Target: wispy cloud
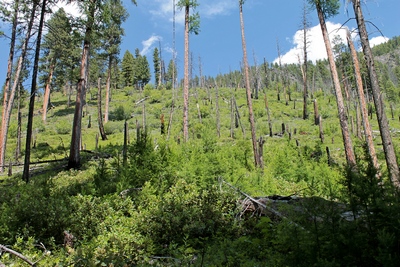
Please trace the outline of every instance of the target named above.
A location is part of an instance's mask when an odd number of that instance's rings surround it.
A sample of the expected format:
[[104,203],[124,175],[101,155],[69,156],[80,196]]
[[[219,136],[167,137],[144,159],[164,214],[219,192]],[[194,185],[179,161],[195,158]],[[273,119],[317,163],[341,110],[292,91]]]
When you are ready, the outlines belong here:
[[140,53],[142,55],[147,55],[149,53],[153,46],[153,44],[162,40],[162,37],[154,34],[148,39],[143,41],[142,42],[143,47]]
[[[308,59],[314,62],[321,59],[326,59],[327,55],[325,45],[323,40],[321,28],[319,24],[318,25],[311,27],[308,32],[308,40],[309,42],[307,50],[309,52],[307,53]],[[302,62],[303,58],[303,31],[299,29],[295,34],[292,39],[293,47],[287,52],[281,56],[281,60],[282,64],[286,64],[299,63],[299,57]],[[346,28],[341,28],[342,24],[336,24],[328,21],[326,24],[329,34],[330,41],[332,46],[333,46],[332,42],[335,36],[339,36],[345,43],[346,37]],[[373,46],[387,41],[389,39],[385,37],[375,37],[370,40],[371,47]],[[279,62],[279,58],[275,58],[274,63]],[[353,38],[356,36],[353,34]]]
[[[237,0],[202,0],[204,1],[199,1],[199,5],[197,9],[201,17],[208,17],[206,18],[214,17],[220,15],[228,15],[233,8],[237,7]],[[173,13],[174,9],[173,0],[156,0],[151,3],[148,3],[149,7],[149,11],[152,16],[158,20],[161,18],[168,21],[172,22],[173,18]],[[178,7],[175,7],[175,22],[178,24],[184,24],[184,10],[182,10]],[[179,1],[175,0],[175,5]]]
[[238,5],[236,0],[220,0],[218,1],[205,1],[203,2],[205,3],[200,6],[200,12],[205,15],[203,16],[210,17],[221,15],[228,15],[235,7],[236,9]]

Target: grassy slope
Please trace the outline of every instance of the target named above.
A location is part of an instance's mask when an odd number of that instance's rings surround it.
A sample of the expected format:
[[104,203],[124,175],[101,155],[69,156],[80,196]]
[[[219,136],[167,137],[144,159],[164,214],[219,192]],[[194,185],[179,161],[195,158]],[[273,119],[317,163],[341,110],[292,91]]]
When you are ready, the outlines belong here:
[[[123,120],[114,120],[122,116],[121,111],[123,106],[123,115],[128,118],[130,137],[134,139],[136,134],[136,122],[143,123],[143,103],[145,103],[145,115],[147,130],[155,140],[163,138],[160,134],[160,115],[164,114],[167,128],[172,101],[172,90],[148,90],[143,92],[135,91],[131,87],[113,91],[112,100],[110,104],[110,122],[105,125],[109,140],[99,142],[99,147],[105,147],[109,145],[123,145]],[[43,123],[39,114],[34,118],[34,139],[37,147],[33,150],[32,161],[64,158],[69,152],[70,134],[72,126],[74,104],[67,108],[66,97],[56,91],[52,96],[52,102],[56,107],[49,112],[47,123]],[[300,92],[293,92],[292,101],[287,106],[283,100],[278,102],[274,91],[268,89],[267,93],[274,133],[281,133],[282,123],[286,125],[288,131],[292,133],[292,138],[289,142],[294,144],[296,139],[301,146],[315,146],[319,139],[319,128],[313,124],[314,117],[312,101],[308,102],[309,120],[302,120],[302,97]],[[325,147],[329,147],[334,160],[340,164],[344,162],[343,149],[334,96],[318,91],[313,96],[318,100],[319,112],[322,116],[325,142],[321,145],[325,153]],[[197,139],[203,126],[212,129],[216,134],[215,94],[214,89],[211,93],[212,100],[207,102],[207,92],[203,89],[192,89],[192,94],[190,98],[190,128],[191,138]],[[223,87],[219,92],[219,103],[221,127],[221,137],[218,142],[231,142],[229,135],[230,129],[230,107],[229,100],[231,96],[235,95],[245,130],[245,140],[250,139],[248,116],[244,90],[233,90]],[[264,136],[266,140],[264,150],[267,155],[279,144],[288,144],[288,135],[269,137],[268,125],[263,93],[258,100],[253,100],[257,131],[257,136]],[[97,119],[97,105],[95,97],[88,93],[85,111],[85,116],[82,121],[82,142],[86,150],[95,150],[95,137],[98,132]],[[182,115],[181,92],[177,92],[177,104],[173,116],[172,130],[170,139],[177,141],[181,136]],[[16,115],[14,114],[10,126],[7,150],[7,160],[13,157],[16,141]],[[380,160],[383,158],[375,115],[371,122],[373,129],[377,135],[375,139]],[[395,119],[390,120],[390,125],[394,132],[393,137],[394,141],[398,146],[398,132],[400,128],[400,124],[395,114]],[[195,94],[198,94],[199,104],[202,115],[202,125],[199,121]],[[240,127],[235,130],[236,140],[243,139]],[[360,146],[360,141],[353,134],[352,138],[355,146]],[[150,98],[138,105],[134,104],[146,96]],[[355,118],[354,108],[350,107],[351,117]],[[41,105],[40,98],[36,103],[36,111]],[[25,108],[22,112],[24,120],[27,112]],[[87,127],[91,116],[91,128]],[[267,167],[269,159],[264,157]],[[389,111],[387,107],[388,118],[391,118]],[[27,123],[23,120],[23,126]],[[23,136],[25,132],[23,127]]]

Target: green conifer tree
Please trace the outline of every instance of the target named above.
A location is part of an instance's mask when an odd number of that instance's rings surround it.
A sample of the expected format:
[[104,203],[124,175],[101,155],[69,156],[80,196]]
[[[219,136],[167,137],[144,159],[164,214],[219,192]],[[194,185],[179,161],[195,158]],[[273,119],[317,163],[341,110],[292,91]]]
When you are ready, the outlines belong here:
[[131,86],[134,84],[132,84],[134,79],[133,74],[134,76],[134,58],[132,54],[127,50],[124,55],[121,64],[121,70],[122,68],[121,74],[124,86]]

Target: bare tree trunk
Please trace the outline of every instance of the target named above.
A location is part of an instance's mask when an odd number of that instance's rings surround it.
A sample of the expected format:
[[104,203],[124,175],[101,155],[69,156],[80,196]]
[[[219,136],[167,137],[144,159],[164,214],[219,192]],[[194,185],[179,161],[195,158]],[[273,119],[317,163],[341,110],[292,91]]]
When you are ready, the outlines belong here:
[[160,119],[160,125],[161,123],[160,127],[160,131],[161,135],[164,135],[165,133],[165,123],[164,114],[161,114]]
[[16,33],[18,21],[18,6],[19,2],[20,1],[16,0],[14,4],[13,22],[12,27],[12,33],[10,45],[9,56],[8,60],[7,69],[6,79],[3,91],[3,96],[2,125],[6,124],[5,123],[6,117],[5,115],[7,110],[9,99],[9,92],[10,88],[12,71],[12,67],[14,55],[16,37]]
[[216,106],[216,125],[217,131],[217,135],[220,139],[221,134],[220,133],[220,121],[219,104],[219,97],[218,86],[215,82],[215,88],[216,98],[215,102]]
[[68,96],[67,104],[67,108],[69,108],[71,105],[71,101],[72,89],[72,85],[71,83],[67,90]]
[[323,11],[320,3],[316,1],[316,7],[324,41],[326,48],[330,67],[334,86],[336,94],[338,113],[341,129],[345,152],[347,164],[350,169],[354,170],[356,167],[356,161],[353,149],[351,138],[349,132],[347,118],[345,111],[343,98],[341,90],[340,83],[333,55],[326,25]]
[[272,124],[270,116],[270,113],[267,97],[266,93],[264,96],[265,106],[267,114],[268,119],[269,131],[269,136],[272,137],[273,135],[272,128]]
[[376,170],[379,170],[379,165],[376,153],[374,146],[372,132],[368,117],[367,104],[364,95],[363,86],[359,63],[356,50],[353,43],[351,39],[350,33],[347,29],[347,40],[350,50],[353,62],[354,71],[356,80],[356,84],[362,117],[364,132],[365,137],[369,154],[371,158],[373,165]]
[[159,39],[159,55],[160,59],[159,64],[160,71],[158,81],[157,88],[161,88],[162,83],[163,85],[164,75],[164,71],[165,73],[164,66],[162,56],[162,54],[161,43]]
[[[8,110],[9,102],[13,102],[13,98],[9,95],[10,86],[11,84],[12,68],[14,57],[15,43],[16,39],[16,35],[18,20],[18,10],[19,0],[16,0],[14,4],[12,31],[7,69],[6,79],[3,91],[3,101],[2,118],[2,122],[0,130],[0,173],[4,173],[5,157],[6,147],[8,130],[8,126],[10,118],[6,116],[9,114]],[[25,42],[26,44],[30,36],[30,32],[26,35]],[[19,75],[18,73],[18,79],[14,80],[18,85]],[[26,51],[26,47],[22,52],[25,53],[24,50]],[[32,25],[30,25],[29,32]]]
[[235,116],[234,101],[232,96],[231,98],[230,104],[231,106],[231,115],[230,132],[230,137],[233,138],[234,138],[234,126]]
[[303,71],[303,120],[304,120],[308,119],[307,100],[308,95],[307,80],[308,80],[307,75],[308,68],[307,55],[307,33],[308,29],[307,14],[307,8],[305,3],[304,1],[303,14],[303,22],[302,20],[303,28],[303,47],[304,61],[303,66],[304,64]]
[[259,166],[262,170],[264,167],[263,150],[263,146],[265,142],[261,136],[258,141],[258,154],[259,160],[258,158],[259,164]]
[[202,69],[201,57],[199,56],[198,60],[199,68],[199,80],[200,78],[199,83],[200,83],[199,85],[202,90],[204,86],[203,80]]
[[236,118],[238,121],[240,125],[242,131],[243,137],[244,139],[245,137],[245,130],[241,122],[240,114],[239,111],[236,101],[236,100],[233,96],[233,102],[235,107],[236,113]]
[[123,166],[126,166],[127,164],[127,153],[128,137],[128,132],[129,130],[127,120],[125,120],[124,125],[124,135],[123,152]]
[[[277,39],[277,48],[279,63],[279,70],[280,70],[279,74],[282,79],[282,82],[283,92],[285,100],[285,104],[288,105],[288,102],[286,94],[286,82],[285,71],[282,70],[281,57],[281,55],[279,42]],[[280,95],[279,84],[277,87],[277,98],[279,102],[280,100]],[[284,72],[284,74],[281,73]]]
[[110,54],[109,58],[107,75],[106,84],[106,89],[105,104],[104,123],[107,123],[109,119],[109,104],[110,100],[111,84],[111,74],[113,57]]
[[101,79],[99,76],[98,81],[98,93],[97,100],[98,118],[98,124],[101,137],[103,141],[108,139],[107,138],[104,128],[103,122],[102,107],[102,96],[101,83]]
[[28,118],[27,130],[26,141],[25,153],[24,166],[22,177],[28,184],[30,175],[29,176],[30,159],[31,141],[32,135],[33,119],[34,107],[36,91],[37,82],[38,66],[40,54],[40,50],[42,33],[43,29],[44,19],[46,8],[46,0],[42,0],[42,6],[39,25],[37,37],[37,42],[35,50],[35,55],[32,76],[32,82],[31,87],[29,107]]
[[360,106],[359,101],[358,103],[357,98],[354,103],[354,105],[356,113],[356,135],[358,139],[362,140],[364,139],[362,135],[361,128],[361,123]]
[[86,91],[89,59],[90,47],[90,38],[92,30],[94,13],[95,13],[94,0],[91,0],[90,7],[90,16],[87,23],[86,28],[84,41],[81,61],[80,72],[80,76],[77,87],[77,91],[73,124],[71,140],[69,160],[68,164],[68,168],[79,168],[81,164],[80,155],[81,126],[82,119],[82,115]]
[[324,144],[324,135],[322,123],[322,118],[320,115],[318,119],[319,121],[319,136],[322,144],[323,142]]
[[185,34],[184,40],[185,38],[184,45],[184,75],[183,98],[184,102],[183,105],[183,133],[184,141],[187,142],[189,137],[189,131],[188,133],[189,123],[189,117],[188,119],[189,113],[189,7],[188,4],[185,8],[185,31],[184,36]]
[[142,111],[142,119],[143,129],[146,133],[147,128],[146,119],[146,107],[145,102],[143,102]]
[[315,125],[319,125],[319,119],[320,115],[319,117],[318,106],[317,99],[314,99],[314,123]]
[[254,81],[253,85],[255,86],[254,91],[255,92],[253,97],[255,98],[253,99],[257,99],[259,98],[260,80],[260,76],[259,69],[256,58],[254,50],[253,51],[253,56],[254,66],[254,70],[253,77]]
[[54,71],[55,65],[54,59],[52,59],[52,62],[50,66],[48,77],[46,83],[43,101],[43,107],[42,120],[45,121],[46,121],[47,117],[47,113],[50,97],[51,83]]
[[20,86],[18,86],[18,97],[17,116],[17,138],[16,142],[15,159],[16,160],[18,161],[21,155],[21,147],[22,139],[21,141],[22,135],[22,125],[21,106],[21,99]]
[[390,132],[387,118],[385,113],[383,100],[374,64],[374,61],[371,48],[369,44],[368,34],[366,28],[363,15],[362,13],[360,0],[352,0],[353,6],[356,17],[358,27],[362,46],[367,65],[368,72],[371,82],[373,97],[380,131],[382,140],[385,157],[390,178],[394,186],[398,189],[400,188],[400,172]]
[[169,117],[167,132],[167,139],[166,137],[167,141],[169,139],[172,127],[172,123],[174,108],[174,101],[173,99],[170,112]]
[[241,29],[242,41],[243,57],[243,61],[245,77],[245,82],[247,101],[248,106],[249,110],[249,116],[251,132],[252,141],[254,158],[254,162],[255,166],[260,166],[259,162],[257,161],[259,160],[257,146],[257,142],[255,128],[255,122],[253,112],[250,83],[249,78],[248,64],[247,55],[246,43],[245,38],[244,28],[243,13],[242,7],[243,3],[243,0],[239,0],[240,21]]

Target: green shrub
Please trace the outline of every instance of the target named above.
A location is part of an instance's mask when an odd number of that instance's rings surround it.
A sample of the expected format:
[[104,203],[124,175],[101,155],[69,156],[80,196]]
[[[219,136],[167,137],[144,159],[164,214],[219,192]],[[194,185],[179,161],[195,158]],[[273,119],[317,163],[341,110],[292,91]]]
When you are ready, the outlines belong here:
[[57,122],[55,125],[56,129],[56,133],[59,134],[70,134],[72,130],[72,126],[70,121],[67,120],[66,122],[65,120],[63,121]]
[[148,93],[155,89],[153,84],[151,83],[147,83],[144,87],[144,95],[147,96],[150,94]]
[[220,191],[218,186],[209,185],[207,189],[199,187],[192,183],[188,183],[183,179],[179,179],[176,183],[169,188],[166,192],[162,194],[162,198],[154,196],[157,186],[149,183],[146,183],[140,196],[138,210],[140,218],[138,218],[138,231],[144,236],[151,240],[150,247],[154,249],[154,253],[162,255],[176,255],[175,257],[179,258],[187,256],[191,256],[203,248],[205,240],[210,239],[217,234],[223,235],[232,223],[232,217],[235,207],[235,200],[233,195],[227,194]]
[[105,124],[104,125],[104,129],[106,134],[109,135],[118,133],[123,132],[124,128],[124,123],[120,121],[109,121]]
[[120,105],[118,107],[114,109],[114,110],[110,115],[110,119],[118,121],[120,121],[128,119],[130,116],[127,111],[126,111],[124,106]]

